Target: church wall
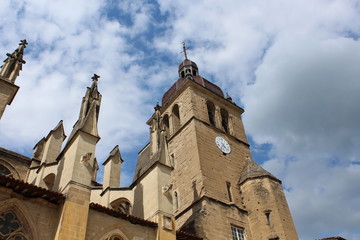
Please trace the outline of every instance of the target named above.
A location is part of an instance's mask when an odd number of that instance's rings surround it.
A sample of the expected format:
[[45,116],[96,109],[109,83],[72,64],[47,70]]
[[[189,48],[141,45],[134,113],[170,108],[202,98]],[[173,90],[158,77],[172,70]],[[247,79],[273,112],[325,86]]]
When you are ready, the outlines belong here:
[[91,195],[90,202],[93,202],[109,208],[111,208],[111,203],[116,200],[120,198],[126,198],[131,204],[133,207],[134,199],[133,194],[133,190],[131,189],[108,189],[103,195],[99,195],[104,191],[101,189],[92,189],[91,191]]
[[5,80],[1,79],[0,80],[0,120],[8,103],[11,103],[12,99],[13,99],[15,94],[19,87]]
[[199,86],[194,87],[197,91],[192,94],[193,110],[194,116],[203,121],[208,123],[210,125],[207,106],[207,101],[212,102],[215,106],[216,128],[221,129],[221,124],[220,109],[223,108],[228,112],[229,116],[229,122],[230,134],[247,144],[247,140],[242,120],[240,116],[243,111],[230,102]]
[[149,220],[156,221],[155,214],[159,212],[170,214],[172,213],[172,206],[171,197],[162,193],[162,187],[169,183],[170,183],[170,175],[168,167],[161,164],[158,164],[148,172],[133,189],[134,193],[133,211],[133,215]]
[[43,180],[44,178],[50,174],[55,174],[55,177],[58,173],[58,165],[56,164],[54,165],[43,165],[39,168],[29,170],[27,181],[38,186],[51,190],[53,189],[51,188],[48,187]]
[[[298,238],[283,191],[280,183],[268,178],[263,178],[259,179],[253,179],[247,181],[241,185],[241,190],[244,197],[244,202],[249,213],[249,224],[254,238],[260,240],[278,237],[282,239],[294,240]],[[270,210],[269,221],[265,213]]]
[[[93,169],[93,164],[95,152],[95,149],[97,138],[89,134],[79,131],[79,133],[75,138],[68,149],[64,154],[64,157],[59,161],[63,161],[59,165],[61,173],[60,177],[59,188],[60,190],[64,188],[68,184],[70,180],[83,184],[90,186],[92,175]],[[90,159],[85,162],[82,161],[82,157],[87,153],[91,153]]]
[[251,233],[248,229],[248,225],[247,214],[234,206],[226,205],[219,204],[208,200],[204,200],[202,204],[203,205],[201,210],[200,215],[195,222],[195,229],[197,230],[197,234],[207,240],[232,239],[231,226],[235,226],[244,230],[247,240],[257,240],[256,238],[252,238]]
[[133,207],[134,199],[134,193],[132,189],[130,190],[110,190],[109,195],[109,204],[114,201],[120,198],[125,198],[130,201],[130,202]]
[[59,128],[58,131],[52,131],[52,134],[50,134],[49,138],[48,138],[44,147],[44,150],[42,158],[42,162],[50,163],[55,162],[60,152],[62,144],[64,138],[63,133]]
[[25,180],[30,163],[30,159],[28,160],[23,159],[19,157],[13,155],[9,153],[5,150],[0,149],[0,164],[5,166],[8,170],[9,169],[12,174],[14,178],[18,179]]
[[173,191],[176,191],[178,196],[178,210],[175,209],[175,215],[182,211],[193,202],[198,199],[202,189],[203,183],[200,167],[199,160],[196,138],[196,133],[195,128],[194,121],[192,121],[187,125],[186,125],[178,135],[169,142],[169,154],[173,157],[174,163],[174,169],[172,172],[173,187]]
[[[231,202],[228,193],[227,181],[231,184],[232,201],[239,205],[241,204],[239,191],[238,190],[238,183],[245,161],[246,156],[250,156],[250,152],[248,147],[238,142],[219,131],[214,130],[213,128],[203,124],[203,123],[196,121],[197,141],[202,144],[198,144],[199,156],[200,154],[201,171],[204,177],[204,186],[208,196],[211,196],[222,201]],[[226,139],[230,145],[232,151],[228,154],[224,155],[220,149],[216,146],[215,139],[216,136],[220,136]]]
[[171,169],[168,167],[161,164],[158,164],[157,170],[158,172],[158,187],[159,191],[158,192],[159,204],[159,208],[158,210],[167,215],[170,216],[172,215],[173,211],[172,193],[171,188],[166,194],[163,190],[166,185],[171,184]]
[[23,231],[27,237],[31,237],[27,239],[52,240],[54,239],[56,229],[60,213],[60,206],[55,204],[50,203],[45,200],[38,198],[27,198],[21,195],[15,193],[11,190],[7,188],[0,187],[0,214],[8,210],[12,210],[16,215],[18,219],[23,226]]
[[38,175],[37,170],[40,168],[32,168],[34,169],[29,169],[28,171],[28,175],[26,180],[27,182],[35,185],[35,182]]
[[92,202],[97,203],[106,207],[107,207],[107,205],[105,199],[103,200],[101,195],[100,195],[103,191],[102,187],[97,189],[91,189],[90,198],[90,202]]
[[113,235],[117,235],[123,237],[124,240],[133,240],[137,239],[156,240],[157,229],[144,226],[137,224],[133,224],[126,220],[120,218],[116,218],[100,212],[90,209],[88,217],[88,221],[86,233],[86,239],[91,240],[100,240],[104,239]]
[[175,129],[173,124],[174,118],[174,113],[173,115],[172,110],[175,104],[179,105],[180,120],[180,128],[194,116],[194,110],[193,108],[194,104],[192,100],[193,92],[193,91],[190,87],[186,87],[179,95],[175,100],[173,97],[173,101],[166,104],[163,111],[162,116],[163,116],[168,113],[169,117],[170,127],[170,131],[171,135],[174,135],[177,131],[179,129]]

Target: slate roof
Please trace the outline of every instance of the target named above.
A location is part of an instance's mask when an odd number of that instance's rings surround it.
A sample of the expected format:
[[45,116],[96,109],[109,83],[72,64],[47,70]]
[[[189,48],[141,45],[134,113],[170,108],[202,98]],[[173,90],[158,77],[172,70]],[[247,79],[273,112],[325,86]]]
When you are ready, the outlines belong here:
[[[209,90],[214,93],[220,96],[220,97],[224,97],[224,95],[221,89],[221,88],[204,78],[200,76],[192,76],[193,81],[198,84]],[[182,87],[186,82],[186,81],[190,81],[186,78],[179,78],[162,97],[162,105],[164,106],[178,90],[180,90]]]
[[265,170],[260,166],[252,160],[249,157],[246,161],[246,163],[242,171],[238,184],[241,184],[245,182],[246,180],[251,179],[259,178],[264,177],[269,177],[281,183],[282,182],[270,173]]

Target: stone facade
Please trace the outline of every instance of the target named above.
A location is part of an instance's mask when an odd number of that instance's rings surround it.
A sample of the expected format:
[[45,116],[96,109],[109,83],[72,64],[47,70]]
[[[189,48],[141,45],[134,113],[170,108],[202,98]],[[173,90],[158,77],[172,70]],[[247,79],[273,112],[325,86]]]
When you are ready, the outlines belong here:
[[[179,80],[163,95],[162,106],[156,105],[154,113],[147,122],[150,128],[150,142],[140,151],[133,182],[129,187],[120,187],[120,176],[122,160],[119,145],[113,148],[104,163],[104,183],[96,182],[98,163],[96,157],[96,145],[99,140],[97,125],[101,103],[101,95],[98,89],[98,76],[94,74],[91,86],[87,88],[81,104],[79,117],[65,144],[65,135],[62,121],[35,145],[33,156],[29,158],[5,149],[0,149],[0,223],[10,228],[0,228],[0,239],[89,239],[110,239],[114,240],[147,239],[168,240],[175,239],[206,239],[210,240],[227,239],[241,240],[298,239],[289,209],[279,180],[256,164],[252,159],[241,117],[244,110],[235,104],[229,96],[225,97],[221,89],[200,76],[197,65],[186,58],[179,66]],[[8,84],[13,84],[22,64],[1,71]],[[10,90],[0,91],[1,114],[14,95]],[[23,50],[27,44],[23,41],[18,50],[12,56],[21,56],[19,63],[25,63],[22,59]]]

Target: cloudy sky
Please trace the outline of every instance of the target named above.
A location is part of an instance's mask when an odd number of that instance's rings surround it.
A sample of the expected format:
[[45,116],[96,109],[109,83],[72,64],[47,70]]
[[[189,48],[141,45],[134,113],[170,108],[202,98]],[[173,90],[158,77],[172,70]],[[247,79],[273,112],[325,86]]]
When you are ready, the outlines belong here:
[[13,52],[20,39],[26,38],[29,44],[25,51],[26,63],[16,83],[21,88],[11,106],[7,108],[0,124],[0,146],[31,156],[33,146],[63,119],[68,136],[78,116],[81,100],[94,72],[100,75],[99,88],[103,96],[99,124],[100,141],[97,147],[97,159],[101,164],[115,145],[119,145],[125,162],[122,173],[122,185],[126,186],[131,182],[137,153],[148,141],[149,130],[145,123],[153,112],[153,107],[161,100],[162,94],[177,80],[177,65],[182,61],[181,42],[187,41],[189,58],[198,64],[201,75],[218,85],[246,110],[243,116],[245,126],[251,145],[254,160],[282,180],[298,233],[302,240],[337,235],[353,240],[360,239],[360,35],[360,0],[283,0],[173,1],[161,0],[157,1],[35,0],[1,0],[0,15],[0,58],[5,59],[7,52]]

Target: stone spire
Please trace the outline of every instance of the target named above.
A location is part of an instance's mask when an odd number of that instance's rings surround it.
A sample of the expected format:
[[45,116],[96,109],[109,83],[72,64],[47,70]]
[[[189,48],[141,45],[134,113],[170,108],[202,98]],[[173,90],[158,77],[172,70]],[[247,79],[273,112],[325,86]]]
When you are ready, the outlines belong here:
[[26,40],[22,40],[18,47],[12,54],[8,53],[3,65],[0,69],[0,119],[1,119],[7,105],[11,104],[20,86],[15,85],[15,81],[19,73],[21,69],[22,71],[22,66],[25,62],[23,59],[24,48],[25,48],[27,44]]
[[23,60],[24,49],[25,49],[27,44],[28,44],[26,40],[25,39],[20,41],[19,47],[12,53],[13,54],[7,53],[7,57],[4,61],[4,63],[2,67],[1,66],[0,77],[1,77],[11,82],[12,83],[14,83],[19,73],[22,69],[22,64],[23,64],[27,63]]
[[97,81],[101,77],[95,74],[92,78],[93,81],[91,87],[88,87],[85,95],[82,100],[82,105],[81,105],[79,117],[73,128],[68,141],[70,142],[73,137],[77,131],[81,130],[99,138],[97,126],[99,116],[99,112],[101,103],[101,98],[102,96],[98,90]]

